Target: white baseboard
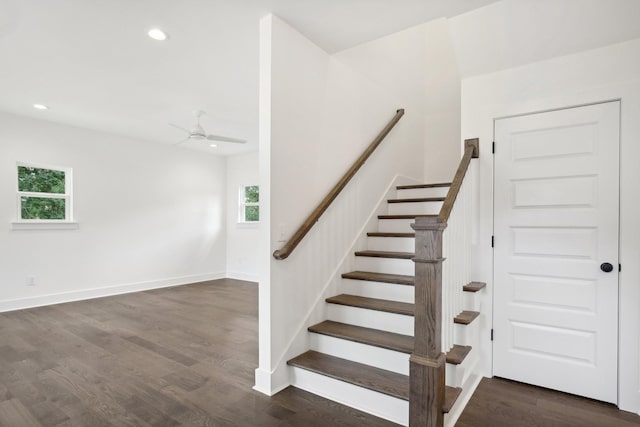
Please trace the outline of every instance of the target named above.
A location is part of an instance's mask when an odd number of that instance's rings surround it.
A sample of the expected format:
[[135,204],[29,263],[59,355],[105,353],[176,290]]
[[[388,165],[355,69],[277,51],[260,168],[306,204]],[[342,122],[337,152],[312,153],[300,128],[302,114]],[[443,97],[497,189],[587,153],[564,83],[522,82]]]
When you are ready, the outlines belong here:
[[123,294],[161,288],[170,287],[194,283],[225,278],[226,276],[225,272],[213,272],[205,274],[186,276],[141,282],[102,287],[50,294],[18,299],[0,301],[0,312],[4,312],[31,308],[56,304]]
[[239,272],[227,271],[226,276],[227,278],[246,281],[257,282],[259,281],[259,276],[256,274],[252,274],[241,272]]
[[255,384],[253,389],[268,396],[272,396],[276,394],[291,385],[288,376],[288,370],[285,374],[276,372],[272,372],[259,368],[255,368]]

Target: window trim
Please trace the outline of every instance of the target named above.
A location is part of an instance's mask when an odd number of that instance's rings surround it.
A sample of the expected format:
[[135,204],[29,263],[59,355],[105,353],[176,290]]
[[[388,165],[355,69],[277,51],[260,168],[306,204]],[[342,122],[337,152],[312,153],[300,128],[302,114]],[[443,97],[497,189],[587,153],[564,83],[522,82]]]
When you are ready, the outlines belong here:
[[[72,168],[32,162],[16,162],[15,174],[16,182],[16,220],[11,223],[11,228],[16,230],[19,229],[64,229],[77,228],[78,224],[74,221],[73,198],[73,183]],[[65,176],[65,193],[48,193],[21,191],[19,190],[18,169],[20,167],[37,168],[64,172]],[[23,219],[21,201],[22,197],[37,197],[51,199],[65,199],[65,219]]]
[[245,211],[246,207],[251,206],[257,206],[260,212],[260,202],[245,202],[246,187],[258,187],[258,195],[260,191],[260,186],[256,184],[249,184],[247,185],[240,185],[238,195],[239,206],[238,211],[238,224],[248,225],[255,224],[259,224],[261,220],[255,221],[246,221]]

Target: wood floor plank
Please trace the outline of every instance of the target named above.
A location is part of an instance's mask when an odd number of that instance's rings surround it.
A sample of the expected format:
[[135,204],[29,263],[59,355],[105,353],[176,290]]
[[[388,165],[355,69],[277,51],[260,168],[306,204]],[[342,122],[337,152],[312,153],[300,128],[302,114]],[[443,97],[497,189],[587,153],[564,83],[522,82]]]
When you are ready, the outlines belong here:
[[[63,427],[142,426],[320,426],[333,425],[356,426],[390,426],[394,424],[292,387],[271,398],[252,390],[258,358],[258,289],[255,283],[225,279],[215,281],[5,313],[0,313],[0,403],[11,401],[12,420],[27,410],[34,425]],[[5,424],[0,421],[0,426],[22,427],[22,424]]]
[[457,422],[456,427],[494,427],[498,426],[521,427],[535,426],[540,427],[635,427],[640,426],[640,416],[619,410],[613,405],[547,389],[498,378],[483,378],[474,394]]
[[0,425],[5,426],[36,427],[42,427],[42,426],[27,408],[17,399],[10,399],[0,403]]
[[[270,398],[252,390],[258,357],[257,308],[258,290],[256,284],[233,280],[221,280],[203,283],[0,314],[0,347],[7,346],[0,367],[0,415],[12,418],[12,424],[0,421],[1,426],[40,425],[62,427],[93,427],[130,425],[237,426],[390,426],[394,424],[297,389],[289,388]],[[457,425],[462,427],[586,426],[640,426],[640,417],[616,410],[615,406],[498,379],[483,380]],[[131,342],[124,337],[139,337],[145,341]],[[163,355],[161,347],[172,351]]]

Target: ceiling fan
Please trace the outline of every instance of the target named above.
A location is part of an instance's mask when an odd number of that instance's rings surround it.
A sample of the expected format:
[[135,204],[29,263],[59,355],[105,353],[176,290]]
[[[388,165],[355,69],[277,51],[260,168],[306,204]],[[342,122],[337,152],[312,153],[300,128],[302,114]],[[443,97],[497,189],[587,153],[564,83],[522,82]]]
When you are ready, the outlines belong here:
[[175,144],[181,144],[188,141],[199,141],[206,140],[220,142],[238,143],[242,144],[247,142],[246,140],[225,136],[210,134],[208,135],[200,123],[200,117],[207,113],[201,110],[197,110],[193,112],[196,119],[196,122],[190,130],[171,123],[169,125],[181,130],[188,134],[187,138]]

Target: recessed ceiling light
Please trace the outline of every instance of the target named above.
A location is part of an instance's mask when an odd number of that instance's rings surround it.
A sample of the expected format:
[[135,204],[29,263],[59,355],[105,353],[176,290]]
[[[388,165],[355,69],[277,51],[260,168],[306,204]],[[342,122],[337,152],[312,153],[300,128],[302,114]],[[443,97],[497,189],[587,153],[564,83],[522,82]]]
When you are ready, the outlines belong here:
[[212,148],[216,148],[217,146],[217,144],[210,144],[209,146]]
[[33,104],[33,108],[40,110],[46,110],[49,108],[45,105],[41,104]]
[[148,36],[153,39],[155,40],[162,41],[166,40],[168,37],[167,33],[166,33],[162,30],[158,28],[153,28],[148,31]]

